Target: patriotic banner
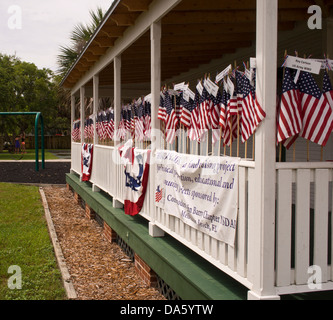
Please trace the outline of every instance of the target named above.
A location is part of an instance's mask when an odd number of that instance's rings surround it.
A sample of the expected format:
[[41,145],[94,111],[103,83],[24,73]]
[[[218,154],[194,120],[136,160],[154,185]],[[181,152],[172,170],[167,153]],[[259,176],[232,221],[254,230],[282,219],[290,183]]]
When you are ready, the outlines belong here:
[[83,144],[82,147],[82,160],[81,164],[82,174],[82,181],[89,181],[91,176],[92,171],[93,153],[93,145],[91,144]]
[[236,158],[206,157],[181,154],[171,151],[159,150],[156,155],[156,176],[155,205],[160,208],[164,209],[165,213],[180,219],[186,224],[210,236],[231,246],[234,246],[237,225],[238,205],[238,170],[240,159]]
[[140,213],[143,207],[144,202],[148,184],[149,177],[150,163],[150,150],[139,150],[133,147],[133,141],[129,140],[125,145],[119,148],[119,152],[125,169],[126,180],[125,189],[125,198],[124,209],[126,215],[134,216]]

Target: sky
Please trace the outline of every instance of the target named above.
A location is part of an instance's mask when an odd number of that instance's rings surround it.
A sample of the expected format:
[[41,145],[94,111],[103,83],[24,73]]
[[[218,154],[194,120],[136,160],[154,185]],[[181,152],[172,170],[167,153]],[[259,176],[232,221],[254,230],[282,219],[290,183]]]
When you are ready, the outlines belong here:
[[0,53],[10,55],[15,55],[23,61],[34,63],[39,69],[48,68],[54,71],[58,69],[57,62],[57,56],[60,52],[59,47],[62,46],[70,45],[69,35],[77,23],[90,23],[90,16],[89,11],[100,7],[106,12],[112,4],[113,0],[30,0],[0,0]]

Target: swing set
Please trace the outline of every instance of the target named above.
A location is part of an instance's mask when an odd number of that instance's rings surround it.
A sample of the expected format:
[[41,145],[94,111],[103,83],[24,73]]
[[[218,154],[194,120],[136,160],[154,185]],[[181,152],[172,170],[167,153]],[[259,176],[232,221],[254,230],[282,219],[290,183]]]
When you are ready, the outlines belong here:
[[35,170],[39,172],[39,153],[38,132],[38,125],[40,121],[41,127],[41,151],[42,169],[45,169],[45,153],[44,132],[44,121],[41,112],[0,112],[0,116],[29,116],[33,115],[36,116],[35,121]]

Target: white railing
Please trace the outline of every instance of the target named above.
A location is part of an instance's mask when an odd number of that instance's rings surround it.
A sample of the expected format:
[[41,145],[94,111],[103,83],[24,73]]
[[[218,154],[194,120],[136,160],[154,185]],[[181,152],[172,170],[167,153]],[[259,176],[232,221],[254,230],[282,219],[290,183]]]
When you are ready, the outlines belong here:
[[333,252],[333,242],[332,233],[333,229],[332,214],[333,209],[332,204],[333,163],[286,163],[277,165],[277,178],[276,241],[276,281],[277,295],[311,291],[308,282],[314,280],[318,290],[333,290],[333,266],[332,262]]
[[82,146],[81,143],[74,143],[73,141],[72,145],[71,156],[71,170],[77,173],[77,174],[81,174],[81,150]]
[[[316,281],[322,290],[333,290],[333,221],[332,217],[333,207],[332,201],[333,191],[333,163],[276,163],[276,213],[275,262],[275,286],[277,295],[313,291],[308,285],[310,267],[314,266],[319,268],[321,279]],[[235,247],[230,246],[207,235],[198,230],[191,227],[178,218],[166,214],[162,209],[153,206],[154,198],[154,193],[149,183],[143,210],[140,215],[176,239],[224,272],[251,290],[257,269],[249,258],[259,240],[251,227],[256,215],[254,202],[256,189],[255,174],[255,162],[242,160],[239,169],[239,206]],[[94,149],[94,156],[91,182],[121,204],[124,204],[125,179],[124,168],[117,148],[113,147],[97,145]],[[81,144],[74,143],[72,151],[72,169],[79,174],[81,169]]]
[[[111,196],[114,200],[123,205],[125,201],[125,181],[124,166],[122,165],[120,156],[117,148],[108,146],[96,145],[94,149],[93,165],[91,183]],[[147,196],[145,200],[143,208],[140,214],[142,216],[151,222],[153,215],[149,209],[151,197]],[[150,181],[147,188],[147,195],[150,195]]]
[[160,208],[156,208],[155,223],[158,227],[166,232],[201,256],[221,270],[241,283],[250,289],[252,285],[247,276],[247,258],[250,246],[248,231],[248,208],[252,206],[251,199],[247,194],[255,191],[255,185],[252,178],[254,175],[254,163],[244,161],[240,163],[239,180],[239,206],[236,242],[235,247],[232,247],[207,235],[200,231],[187,225],[180,219],[176,217],[168,215]]

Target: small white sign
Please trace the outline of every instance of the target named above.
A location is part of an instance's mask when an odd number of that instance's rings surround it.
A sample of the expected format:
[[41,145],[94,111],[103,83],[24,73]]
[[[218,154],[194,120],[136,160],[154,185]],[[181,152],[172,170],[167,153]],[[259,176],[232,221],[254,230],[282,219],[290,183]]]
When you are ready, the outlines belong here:
[[257,67],[257,63],[256,58],[250,58],[250,69],[256,69]]
[[201,82],[199,82],[196,88],[198,91],[200,95],[202,95],[204,87],[203,89],[203,87]]
[[312,59],[305,59],[297,57],[289,56],[288,57],[285,66],[286,67],[294,69],[301,71],[313,73],[318,75],[320,72],[322,64]]
[[227,76],[232,68],[231,63],[229,66],[216,76],[216,81],[217,83],[221,81],[221,80]]

